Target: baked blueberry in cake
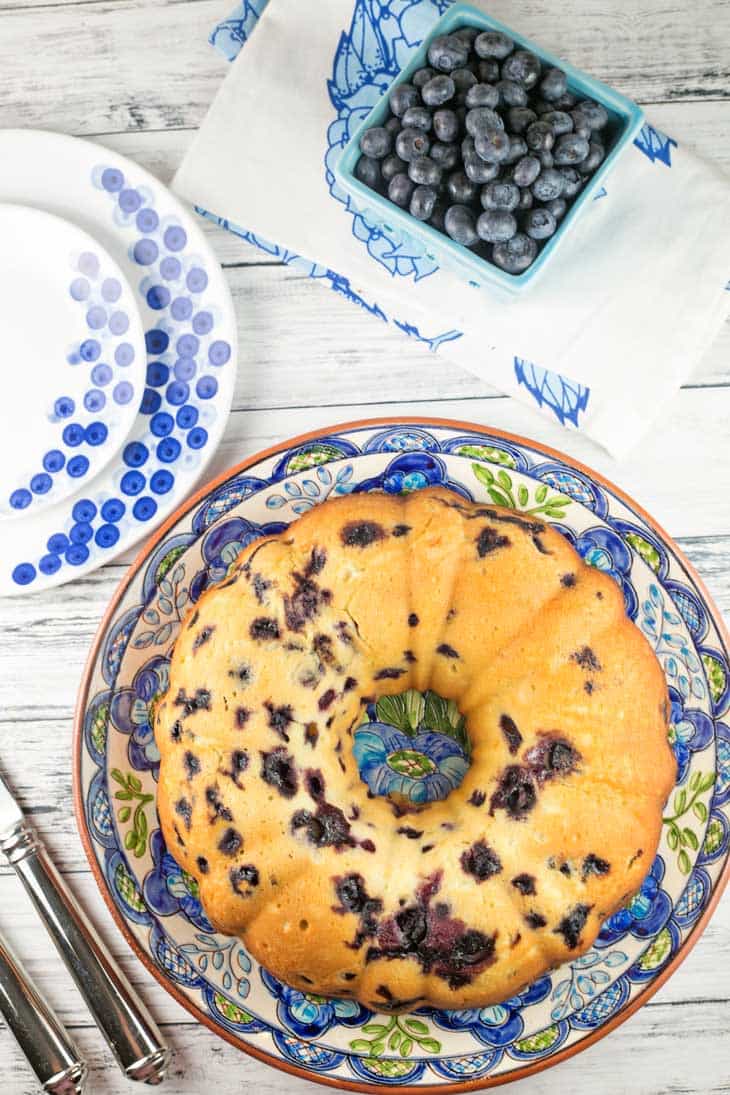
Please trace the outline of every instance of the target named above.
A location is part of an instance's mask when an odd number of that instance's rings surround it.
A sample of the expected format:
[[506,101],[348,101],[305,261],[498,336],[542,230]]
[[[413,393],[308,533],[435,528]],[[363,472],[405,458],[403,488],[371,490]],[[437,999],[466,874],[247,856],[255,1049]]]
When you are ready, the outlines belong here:
[[[503,1001],[550,968],[589,949],[604,919],[638,889],[658,843],[662,806],[674,782],[675,764],[667,740],[665,679],[652,651],[625,612],[621,591],[611,578],[587,566],[563,537],[540,520],[435,488],[403,496],[360,493],[317,506],[282,533],[246,547],[220,585],[208,588],[184,622],[171,658],[169,690],[157,705],[156,735],[161,755],[158,808],[167,845],[182,867],[196,878],[207,917],[222,932],[239,936],[260,963],[289,985],[324,995],[353,996],[373,1009],[397,1011],[426,1004],[453,1009]],[[466,720],[472,760],[461,785],[442,800],[420,807],[368,791],[353,754],[353,737],[368,702],[411,689],[430,690],[455,703]]]

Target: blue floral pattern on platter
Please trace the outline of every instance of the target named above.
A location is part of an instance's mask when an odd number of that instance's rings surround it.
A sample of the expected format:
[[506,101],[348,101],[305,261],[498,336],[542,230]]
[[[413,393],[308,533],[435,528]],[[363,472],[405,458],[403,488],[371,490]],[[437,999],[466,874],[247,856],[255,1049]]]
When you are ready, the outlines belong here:
[[[183,988],[191,1007],[246,1045],[299,1066],[306,1075],[365,1081],[374,1087],[410,1083],[436,1086],[464,1078],[504,1076],[527,1062],[551,1061],[562,1048],[578,1044],[635,1001],[678,954],[719,883],[730,849],[730,747],[727,651],[712,608],[670,542],[664,541],[631,505],[585,473],[529,444],[476,427],[453,428],[425,422],[356,427],[290,445],[219,484],[205,499],[189,507],[149,557],[114,610],[88,692],[81,761],[87,828],[118,914],[145,931],[140,944],[165,976]],[[496,1007],[452,1012],[424,1009],[407,1016],[361,1015],[353,1002],[325,1000],[281,985],[246,955],[231,958],[233,941],[206,930],[194,885],[164,849],[158,829],[151,829],[149,847],[140,858],[127,845],[133,821],[107,787],[111,772],[123,769],[140,783],[141,793],[154,794],[154,763],[145,750],[145,727],[176,631],[174,601],[189,592],[201,570],[218,576],[228,560],[225,549],[265,533],[275,515],[278,529],[297,517],[289,502],[323,498],[304,482],[328,488],[344,480],[347,489],[417,489],[425,483],[390,478],[403,458],[419,460],[430,475],[424,481],[452,485],[468,498],[487,499],[504,495],[525,512],[539,512],[572,540],[587,562],[608,572],[623,590],[628,609],[655,648],[670,685],[673,742],[680,766],[676,790],[667,805],[662,843],[637,896],[606,921],[593,949]],[[417,709],[409,717],[413,735],[396,740],[401,722],[377,708],[367,714],[386,758],[391,744],[412,746],[422,723]],[[145,637],[153,628],[145,617],[163,601],[173,609],[171,630],[159,646]],[[248,983],[245,1006],[233,972]]]
[[468,768],[468,762],[461,747],[451,738],[443,734],[425,730],[411,737],[387,724],[372,722],[361,725],[355,732],[353,739],[353,751],[362,778],[374,795],[396,796],[416,805],[445,799],[449,793],[460,785]]
[[[125,337],[129,321],[115,305],[116,287],[82,254],[82,268],[69,287],[87,309],[95,328],[78,348],[78,368],[88,363],[95,400],[135,399],[140,408],[131,433],[118,456],[68,504],[38,515],[21,539],[11,528],[1,590],[7,593],[56,585],[111,558],[161,520],[188,491],[221,437],[233,390],[236,344],[235,318],[223,276],[196,224],[158,182],[140,168],[111,153],[100,163],[98,148],[74,139],[72,160],[84,177],[72,183],[85,196],[90,215],[115,242],[117,261],[132,288],[143,321],[146,380],[143,392],[129,392],[122,374],[132,361],[133,349]],[[81,460],[87,447],[102,441],[103,422],[97,414],[87,429],[68,400],[59,399],[56,407],[67,443]],[[73,139],[43,134],[39,139],[69,142]],[[102,336],[108,328],[112,357]],[[104,304],[105,327],[99,326]]]

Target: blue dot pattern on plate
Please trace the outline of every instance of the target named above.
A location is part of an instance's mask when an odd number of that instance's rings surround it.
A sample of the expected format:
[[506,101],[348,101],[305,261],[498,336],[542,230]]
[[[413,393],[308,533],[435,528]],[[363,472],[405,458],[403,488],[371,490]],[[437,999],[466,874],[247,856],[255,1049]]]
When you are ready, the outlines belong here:
[[[129,316],[120,304],[123,288],[118,278],[104,271],[102,259],[91,251],[84,251],[75,257],[73,275],[69,285],[69,297],[83,308],[84,321],[88,334],[66,354],[66,361],[73,369],[88,369],[87,387],[78,404],[70,395],[62,394],[52,400],[49,418],[59,429],[57,447],[41,455],[38,471],[10,494],[8,501],[11,511],[26,511],[33,500],[49,494],[54,487],[54,477],[63,474],[66,478],[77,479],[87,474],[93,466],[89,453],[81,453],[72,461],[67,450],[86,444],[97,448],[107,440],[110,426],[116,422],[117,408],[124,407],[141,395],[123,373],[134,360],[135,349],[129,341],[122,341],[130,326]],[[64,422],[77,413],[82,421],[69,429]],[[112,170],[106,181],[113,187],[118,181],[118,174]],[[103,413],[108,421],[99,423],[84,420]],[[117,382],[108,396],[101,389],[113,382]],[[156,226],[158,219],[155,213],[145,223]]]
[[[177,218],[154,208],[156,193],[146,186],[136,186],[116,167],[98,166],[92,174],[93,185],[107,195],[114,225],[128,233],[128,258],[139,273],[138,304],[146,322],[147,375],[137,423],[119,458],[117,470],[103,485],[77,501],[36,560],[19,562],[11,572],[17,586],[29,586],[41,576],[50,577],[66,567],[81,567],[94,555],[104,557],[134,526],[148,526],[158,514],[159,507],[173,498],[177,474],[191,475],[200,464],[218,415],[216,404],[224,371],[231,366],[233,351],[222,309],[206,296],[210,281],[205,259],[192,251],[186,230]],[[75,350],[76,366],[89,366],[89,386],[81,409],[71,400],[53,408],[62,430],[60,446],[44,456],[43,469],[48,476],[61,473],[81,477],[87,454],[106,439],[106,424],[90,409],[138,397],[123,374],[135,357],[131,343],[116,339],[111,353],[103,336],[127,332],[128,318],[119,306],[121,287],[87,256],[80,256],[70,292],[91,319],[88,337]],[[14,493],[17,510],[32,504],[30,486]],[[80,416],[83,409],[92,415],[90,422]],[[104,312],[105,327],[96,326]]]

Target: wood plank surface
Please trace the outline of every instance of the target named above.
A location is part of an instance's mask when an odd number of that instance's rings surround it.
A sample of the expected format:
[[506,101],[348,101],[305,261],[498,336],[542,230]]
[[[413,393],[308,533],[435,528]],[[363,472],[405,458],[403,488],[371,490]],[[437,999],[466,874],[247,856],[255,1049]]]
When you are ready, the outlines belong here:
[[[522,433],[569,452],[618,482],[665,525],[703,576],[723,613],[730,613],[730,324],[726,327],[675,402],[666,422],[619,465],[582,437],[567,433],[442,357],[434,354],[239,239],[206,222],[203,226],[228,276],[238,317],[241,355],[232,416],[209,474],[305,430],[367,416],[417,414],[464,419]],[[234,4],[227,0],[0,0],[0,127],[31,126],[90,137],[144,165],[164,181],[170,181],[226,72],[226,63],[206,44],[209,30]],[[111,921],[88,868],[72,818],[70,762],[72,712],[86,654],[104,610],[135,552],[127,550],[118,560],[60,590],[2,601],[0,637],[0,758],[53,855],[163,1026],[177,1053],[165,1090],[175,1095],[200,1095],[211,1087],[230,1095],[255,1085],[262,1095],[302,1095],[316,1089],[239,1054],[196,1024],[139,965]],[[619,0],[522,0],[493,0],[489,10],[559,54],[645,104],[651,121],[730,172],[730,3],[726,0]],[[519,1095],[727,1095],[730,1091],[730,900],[725,899],[690,957],[647,1006],[607,1040],[560,1067],[509,1088]],[[128,1088],[94,1029],[11,869],[0,865],[0,921],[30,970],[75,1034],[92,1066],[88,1090],[93,1095],[119,1095]],[[0,1023],[1,1093],[28,1095],[38,1090],[16,1045]]]

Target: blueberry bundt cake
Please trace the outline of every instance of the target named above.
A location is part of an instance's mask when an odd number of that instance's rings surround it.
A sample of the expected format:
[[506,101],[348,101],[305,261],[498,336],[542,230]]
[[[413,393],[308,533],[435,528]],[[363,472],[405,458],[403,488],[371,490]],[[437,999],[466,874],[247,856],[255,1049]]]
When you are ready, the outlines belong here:
[[[403,496],[354,494],[318,505],[279,535],[254,542],[242,552],[223,581],[205,592],[184,622],[171,659],[169,689],[157,704],[156,734],[161,756],[158,809],[168,849],[199,884],[202,905],[217,930],[241,937],[252,954],[285,983],[317,994],[354,997],[373,1009],[397,1011],[424,1004],[457,1009],[499,1002],[562,961],[576,957],[592,944],[603,920],[638,889],[659,843],[662,806],[673,784],[676,766],[667,741],[668,700],[663,674],[649,645],[626,615],[621,590],[611,578],[585,565],[564,537],[536,519],[435,488]],[[433,690],[464,713],[471,745],[471,764],[458,790],[419,809],[369,791],[359,773],[351,743],[366,703],[410,689]]]

